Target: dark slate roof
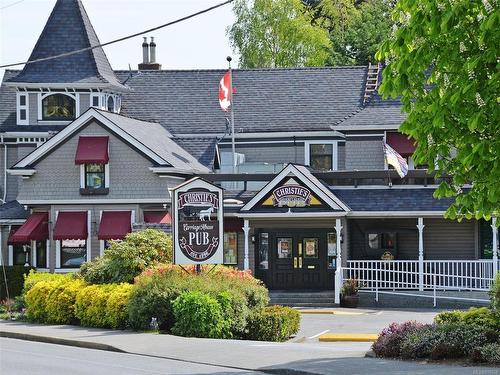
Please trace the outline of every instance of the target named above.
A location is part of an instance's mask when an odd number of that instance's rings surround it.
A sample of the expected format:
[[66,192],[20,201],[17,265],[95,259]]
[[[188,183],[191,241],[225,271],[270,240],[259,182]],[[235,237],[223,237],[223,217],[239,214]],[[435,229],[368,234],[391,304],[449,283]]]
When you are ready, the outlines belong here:
[[0,220],[26,219],[29,215],[29,212],[17,201],[10,201],[0,205]]
[[405,114],[401,113],[401,104],[399,100],[383,100],[378,93],[375,93],[369,102],[363,107],[356,110],[345,118],[335,123],[331,128],[338,131],[344,127],[360,127],[361,130],[363,126],[374,126],[382,128],[380,129],[394,128],[398,128],[406,118]]
[[[70,83],[109,84],[116,87],[124,88],[115,75],[102,48],[98,48],[73,55],[26,65],[19,75],[10,79],[10,82],[35,83]],[[58,0],[30,56],[29,61],[56,55],[100,44],[99,40],[84,8],[81,0]]]
[[[265,132],[331,130],[330,126],[352,113],[362,104],[367,67],[328,67],[326,68],[306,68],[233,70],[235,128],[236,132]],[[164,71],[134,71],[130,77],[130,71],[117,71],[117,76],[131,88],[130,92],[125,93],[122,102],[122,111],[128,115],[150,121],[159,122],[173,134],[201,134],[225,132],[225,117],[229,115],[221,110],[218,101],[218,84],[225,70],[188,70]]]
[[187,138],[174,138],[174,141],[178,144],[189,153],[198,160],[198,162],[210,169],[214,168],[215,153],[217,138],[213,137],[206,137],[198,138],[191,137]]
[[429,188],[394,188],[372,189],[353,188],[351,189],[339,189],[331,188],[332,192],[345,203],[354,211],[445,211],[452,203],[453,199],[435,199],[433,196],[435,189]]

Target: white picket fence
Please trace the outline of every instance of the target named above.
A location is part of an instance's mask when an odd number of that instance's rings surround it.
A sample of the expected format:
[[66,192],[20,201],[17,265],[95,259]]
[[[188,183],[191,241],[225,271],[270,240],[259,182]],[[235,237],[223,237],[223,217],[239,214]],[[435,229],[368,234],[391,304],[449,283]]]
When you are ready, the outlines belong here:
[[[425,290],[460,291],[464,290],[477,291],[486,291],[490,289],[495,269],[493,260],[440,260],[436,261],[426,260],[421,261],[415,260],[348,260],[346,266],[342,267],[342,279],[355,278],[359,281],[360,289],[371,290]],[[500,266],[500,261],[496,268],[497,271]]]

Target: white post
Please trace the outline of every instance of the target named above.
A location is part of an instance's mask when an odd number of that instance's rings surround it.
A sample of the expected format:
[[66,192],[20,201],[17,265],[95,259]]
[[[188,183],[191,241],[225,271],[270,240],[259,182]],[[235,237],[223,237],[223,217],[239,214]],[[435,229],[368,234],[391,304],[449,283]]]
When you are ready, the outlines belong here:
[[492,229],[492,236],[493,234],[492,241],[492,245],[493,249],[492,249],[493,271],[493,278],[495,277],[497,272],[498,272],[498,229],[496,224],[497,218],[493,216],[491,225]]
[[342,284],[342,259],[341,238],[341,234],[342,228],[341,223],[341,219],[337,217],[335,226],[336,236],[337,260],[337,265],[335,273],[335,291],[334,289],[335,297],[335,304],[340,304],[340,291]]
[[249,225],[249,221],[248,219],[244,219],[244,225],[242,228],[244,232],[244,270],[249,270],[249,233],[250,229]]
[[422,217],[419,217],[417,226],[419,233],[418,253],[419,269],[419,290],[423,292],[424,286],[424,256],[423,235],[424,226]]

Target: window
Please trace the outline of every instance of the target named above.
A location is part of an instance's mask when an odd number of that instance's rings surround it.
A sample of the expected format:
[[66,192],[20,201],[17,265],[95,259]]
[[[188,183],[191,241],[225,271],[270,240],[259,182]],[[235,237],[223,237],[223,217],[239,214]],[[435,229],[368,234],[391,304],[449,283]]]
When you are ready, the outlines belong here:
[[269,251],[269,234],[267,233],[260,233],[259,247],[258,256],[258,265],[259,269],[267,270],[269,267],[268,257]]
[[62,240],[60,249],[61,253],[61,262],[62,268],[77,268],[81,266],[86,261],[87,253],[86,244],[86,240]]
[[16,244],[18,245],[13,245],[13,256],[12,261],[13,259],[13,265],[22,265],[22,266],[31,264],[31,246],[27,245],[26,245]]
[[45,241],[36,241],[36,248],[35,246],[36,254],[36,267],[39,268],[48,268],[47,265],[47,242]]
[[224,235],[224,251],[223,262],[224,264],[235,265],[237,264],[237,232],[225,232]]
[[292,257],[292,238],[277,238],[277,258],[280,259],[291,259]]
[[114,112],[114,100],[112,96],[109,96],[107,100],[107,110],[110,112]]
[[99,96],[92,96],[92,106],[95,107],[99,107]]
[[392,232],[386,232],[382,233],[368,233],[368,248],[375,250],[394,250],[396,246],[396,233]]
[[318,238],[305,238],[303,239],[304,253],[304,258],[318,258],[318,245],[319,241]]
[[337,141],[326,141],[324,142],[312,143],[306,140],[305,145],[305,164],[310,166],[312,169],[322,171],[337,170],[337,162],[335,157],[337,148]]
[[331,269],[336,269],[337,246],[337,237],[336,233],[332,232],[331,232],[327,234],[327,240],[328,262],[328,268]]
[[27,125],[29,124],[28,117],[28,109],[29,105],[28,100],[28,94],[26,93],[17,93],[17,124],[20,125]]
[[46,97],[42,100],[42,120],[72,120],[75,118],[76,110],[76,100],[67,95],[63,94],[54,94]]
[[105,188],[105,164],[85,164],[85,189],[100,189]]

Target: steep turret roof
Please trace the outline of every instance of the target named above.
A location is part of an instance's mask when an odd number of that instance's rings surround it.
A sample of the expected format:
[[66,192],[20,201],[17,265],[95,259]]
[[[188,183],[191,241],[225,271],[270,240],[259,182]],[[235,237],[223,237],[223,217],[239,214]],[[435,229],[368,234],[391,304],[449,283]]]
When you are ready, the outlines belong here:
[[[108,60],[102,48],[96,48],[73,55],[25,65],[21,73],[8,81],[14,83],[85,84],[103,86],[107,85],[120,89],[124,88],[114,73]],[[97,45],[100,43],[81,1],[82,0],[57,0],[50,16],[31,54],[29,61],[56,55]]]

